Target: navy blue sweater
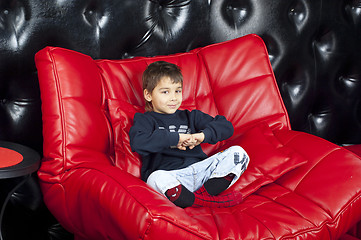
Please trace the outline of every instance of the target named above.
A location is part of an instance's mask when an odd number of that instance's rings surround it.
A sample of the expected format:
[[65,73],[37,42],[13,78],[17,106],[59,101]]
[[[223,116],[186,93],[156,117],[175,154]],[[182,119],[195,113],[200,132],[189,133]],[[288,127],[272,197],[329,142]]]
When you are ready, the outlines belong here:
[[233,125],[225,117],[219,115],[214,118],[213,117],[198,110],[189,111],[187,110],[178,110],[173,114],[162,114],[154,112],[136,113],[134,117],[134,124],[129,131],[130,139],[131,149],[141,155],[142,159],[141,177],[145,181],[154,170],[174,170],[183,168],[199,161],[204,160],[207,156],[199,145],[192,149],[180,150],[176,147],[179,141],[179,133],[191,134],[195,133],[204,132],[205,138],[203,142],[213,144],[226,139],[233,135]]

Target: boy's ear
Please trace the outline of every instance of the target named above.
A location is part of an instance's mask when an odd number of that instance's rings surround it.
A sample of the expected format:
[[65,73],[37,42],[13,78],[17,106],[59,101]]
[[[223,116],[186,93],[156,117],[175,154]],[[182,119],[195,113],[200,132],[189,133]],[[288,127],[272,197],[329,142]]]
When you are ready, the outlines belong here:
[[144,99],[149,102],[153,101],[152,100],[152,99],[151,95],[147,89],[144,89]]

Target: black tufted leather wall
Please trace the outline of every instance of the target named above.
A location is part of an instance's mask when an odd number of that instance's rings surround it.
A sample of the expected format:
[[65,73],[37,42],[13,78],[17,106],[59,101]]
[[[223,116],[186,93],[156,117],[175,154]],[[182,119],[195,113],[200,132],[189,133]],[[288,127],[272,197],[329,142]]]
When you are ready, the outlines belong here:
[[[22,143],[41,152],[42,147],[41,120],[41,105],[35,67],[33,58],[36,52],[47,45],[69,48],[89,55],[95,58],[107,58],[112,59],[169,54],[186,51],[202,46],[231,39],[251,33],[259,34],[266,43],[281,93],[290,116],[292,128],[320,136],[338,144],[361,143],[361,0],[192,0],[7,0],[0,0],[0,139]],[[28,186],[24,191],[37,191]]]

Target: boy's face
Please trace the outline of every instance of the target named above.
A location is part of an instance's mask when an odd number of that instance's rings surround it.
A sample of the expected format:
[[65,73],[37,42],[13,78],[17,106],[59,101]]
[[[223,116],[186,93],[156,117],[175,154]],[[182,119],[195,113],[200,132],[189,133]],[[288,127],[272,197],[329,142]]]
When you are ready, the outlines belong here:
[[180,106],[182,102],[182,83],[173,83],[169,77],[163,77],[151,93],[145,89],[144,92],[144,97],[147,102],[152,102],[153,110],[155,112],[163,114],[171,114],[175,113]]

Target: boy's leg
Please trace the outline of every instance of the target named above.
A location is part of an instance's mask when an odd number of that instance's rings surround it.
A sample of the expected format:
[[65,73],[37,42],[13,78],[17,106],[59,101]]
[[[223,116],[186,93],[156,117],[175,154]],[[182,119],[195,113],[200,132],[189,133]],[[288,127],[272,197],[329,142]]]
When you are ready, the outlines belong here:
[[[195,195],[190,191],[183,185],[181,183],[178,179],[182,179],[176,174],[180,170],[171,171],[159,170],[154,172],[149,176],[147,180],[147,184],[160,193],[164,195],[172,202],[176,205],[183,208],[187,207],[192,206],[195,201]],[[187,173],[187,169],[182,169],[182,176],[186,183],[187,182],[185,178],[188,176],[192,176],[192,169],[190,169],[190,173]]]
[[214,178],[212,178],[206,181],[203,186],[208,193],[213,196],[217,195],[226,190],[230,185],[232,181],[235,176],[235,174],[231,173],[224,177]]
[[165,194],[167,198],[177,206],[184,208],[189,207],[193,205],[195,201],[195,195],[182,185],[179,185],[175,187],[167,190]]
[[249,162],[249,158],[245,151],[240,146],[234,146],[229,148],[222,152],[212,156],[211,158],[221,159],[218,164],[216,168],[210,177],[199,190],[194,193],[199,194],[209,194],[214,196],[219,194],[225,190],[235,182],[245,170],[247,167]]
[[[240,194],[234,193],[222,196],[201,195],[195,194],[187,189],[184,185],[183,185],[177,180],[184,180],[186,177],[188,169],[182,169],[184,170],[166,171],[160,170],[153,173],[148,177],[147,183],[153,188],[159,192],[163,194],[171,201],[176,205],[183,208],[192,206],[193,207],[230,207],[240,203],[242,199]],[[190,176],[194,177],[193,171],[194,169],[190,168]]]
[[147,184],[153,188],[155,190],[160,193],[164,195],[167,190],[175,187],[181,184],[178,180],[177,177],[172,174],[171,171],[159,170],[157,170],[150,174],[150,175],[147,180]]
[[186,188],[182,184],[175,187],[166,191],[166,195],[170,201],[171,201],[176,205],[183,208],[190,207],[215,207],[219,208],[224,207],[231,207],[236,205],[242,202],[242,194],[235,192],[230,192],[232,193],[217,196],[213,196],[205,194],[199,194],[193,193]]
[[[184,169],[169,171],[177,176],[177,178],[182,184],[168,191],[167,192],[166,196],[178,206],[183,207],[189,207],[187,206],[198,207],[204,206],[207,207],[230,207],[238,204],[243,201],[242,193],[234,192],[218,195],[229,187],[236,176],[238,178],[247,166],[248,164],[248,156],[241,147],[232,147],[226,151],[194,164]],[[216,173],[214,177],[210,179],[213,173]],[[192,205],[190,199],[194,199]],[[184,186],[189,186],[190,190]],[[219,165],[224,165],[226,166],[219,167]],[[242,159],[239,158],[241,154]],[[237,166],[240,164],[244,166]],[[229,174],[224,174],[225,172]],[[192,197],[193,190],[194,193]],[[238,177],[236,175],[237,172]]]

